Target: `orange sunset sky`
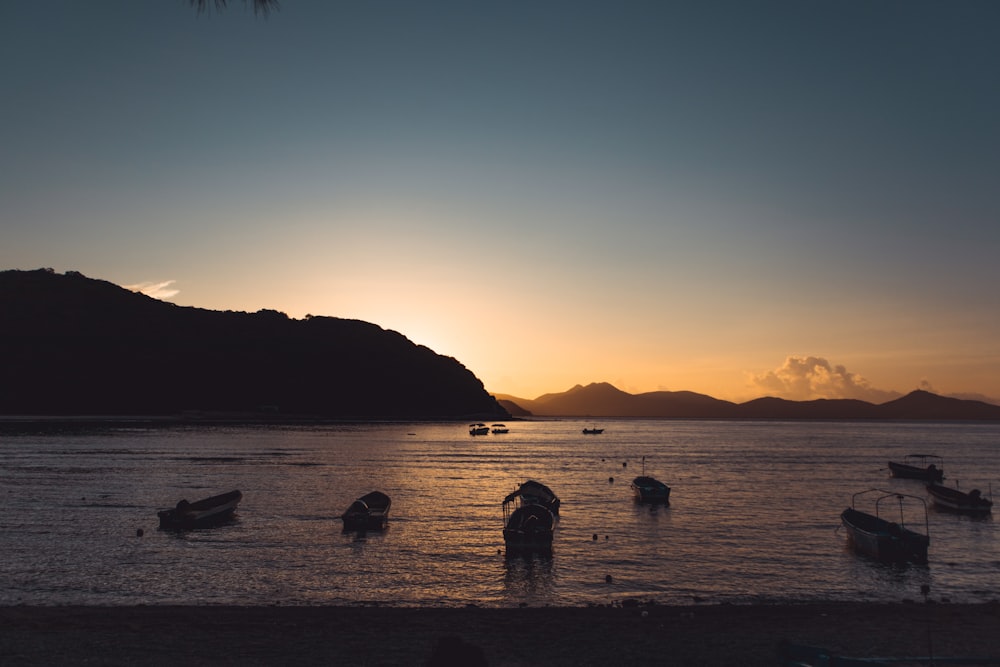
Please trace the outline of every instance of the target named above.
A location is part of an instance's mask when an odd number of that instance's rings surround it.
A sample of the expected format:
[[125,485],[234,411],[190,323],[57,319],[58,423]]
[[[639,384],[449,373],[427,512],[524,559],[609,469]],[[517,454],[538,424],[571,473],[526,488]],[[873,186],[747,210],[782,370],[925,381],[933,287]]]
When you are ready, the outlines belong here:
[[443,2],[288,0],[265,19],[238,3],[200,14],[182,0],[34,0],[0,5],[0,147],[0,268],[74,270],[183,305],[222,310],[278,309],[293,317],[326,315],[370,321],[463,362],[493,392],[529,398],[603,380],[625,391],[691,390],[738,402],[766,394],[790,398],[853,397],[879,403],[915,389],[1000,401],[1000,4],[992,1],[764,2]]

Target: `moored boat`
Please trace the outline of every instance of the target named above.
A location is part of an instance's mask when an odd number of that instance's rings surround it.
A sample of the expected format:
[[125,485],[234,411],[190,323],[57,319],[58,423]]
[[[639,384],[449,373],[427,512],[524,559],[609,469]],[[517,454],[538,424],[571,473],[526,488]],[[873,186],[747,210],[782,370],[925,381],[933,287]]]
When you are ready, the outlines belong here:
[[932,482],[941,482],[944,478],[943,458],[933,454],[910,454],[905,456],[903,462],[888,461],[888,466],[892,476],[896,478],[917,479]]
[[[923,498],[880,489],[869,489],[852,495],[852,505],[841,513],[841,522],[846,531],[849,542],[854,550],[881,561],[890,562],[909,562],[926,563],[929,543],[929,523],[927,518],[926,503]],[[924,512],[924,534],[905,526],[904,519],[904,499],[913,499],[922,505]],[[897,500],[899,507],[899,521],[890,521],[881,514],[882,502],[887,499]],[[875,514],[859,510],[855,507],[858,496],[871,493],[879,494],[874,503]]]
[[344,531],[356,531],[381,530],[386,527],[391,501],[390,497],[381,491],[373,491],[356,499],[341,516]]
[[643,475],[635,478],[630,484],[635,500],[641,503],[660,503],[669,504],[670,487],[664,483],[652,477]]
[[470,435],[475,436],[480,435],[484,435],[488,434],[490,430],[488,426],[483,423],[475,423],[469,425],[469,431]]
[[238,489],[204,499],[192,503],[182,499],[171,509],[157,511],[160,528],[173,529],[186,529],[210,527],[221,524],[231,519],[242,497],[242,493]]
[[603,433],[604,429],[602,428],[587,428],[585,427],[582,432],[585,434],[599,434]]
[[506,500],[503,505],[504,515],[504,523],[503,534],[507,553],[539,552],[543,553],[551,551],[554,536],[555,518],[551,511],[541,505],[535,504],[522,505],[511,511],[511,505]]
[[496,423],[491,425],[491,434],[506,434],[509,432],[509,428],[504,424],[500,423]]
[[504,505],[520,500],[520,506],[535,505],[541,505],[550,511],[554,516],[558,517],[561,501],[548,486],[534,480],[528,480],[521,485],[504,499]]
[[935,507],[954,512],[971,515],[985,515],[991,513],[992,500],[982,496],[980,489],[972,489],[967,493],[958,489],[936,484],[928,484],[926,488]]

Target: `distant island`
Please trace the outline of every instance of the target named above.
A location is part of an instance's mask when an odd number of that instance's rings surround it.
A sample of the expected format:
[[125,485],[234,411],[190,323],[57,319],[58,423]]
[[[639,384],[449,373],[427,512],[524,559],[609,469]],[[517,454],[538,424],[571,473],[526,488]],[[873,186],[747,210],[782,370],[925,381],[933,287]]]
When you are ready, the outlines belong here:
[[735,403],[688,391],[661,391],[637,394],[626,393],[607,383],[595,383],[585,386],[578,385],[563,393],[546,394],[535,399],[527,399],[500,394],[495,397],[513,416],[611,418],[758,419],[781,420],[912,420],[967,421],[1000,420],[1000,406],[979,401],[950,398],[919,390],[883,404],[874,404],[854,399],[822,399],[807,401],[794,401],[770,397]]
[[400,334],[366,322],[330,317],[309,317],[297,321],[278,311],[224,312],[177,306],[76,272],[60,274],[46,268],[32,271],[0,271],[0,348],[4,353],[0,399],[0,415],[34,416],[57,415],[182,415],[188,418],[287,419],[497,419],[509,416],[472,372],[457,361],[412,342]]

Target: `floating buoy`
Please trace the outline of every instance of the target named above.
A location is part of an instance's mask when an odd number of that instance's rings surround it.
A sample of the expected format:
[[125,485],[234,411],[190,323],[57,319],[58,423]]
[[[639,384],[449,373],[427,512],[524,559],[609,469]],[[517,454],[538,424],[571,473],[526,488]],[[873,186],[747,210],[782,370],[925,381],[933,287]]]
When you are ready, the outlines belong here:
[[608,478],[609,483],[614,483],[614,477],[612,476]]
[[623,462],[622,465],[623,468],[627,467],[627,462]]
[[609,536],[607,535],[605,535],[605,540],[608,540],[609,538]]
[[612,583],[613,579],[611,575],[609,573],[605,578],[606,583]]
[[598,537],[598,535],[594,533],[592,537],[593,541],[597,541]]
[[144,533],[144,531],[142,528],[138,528],[136,532],[137,537],[143,537]]

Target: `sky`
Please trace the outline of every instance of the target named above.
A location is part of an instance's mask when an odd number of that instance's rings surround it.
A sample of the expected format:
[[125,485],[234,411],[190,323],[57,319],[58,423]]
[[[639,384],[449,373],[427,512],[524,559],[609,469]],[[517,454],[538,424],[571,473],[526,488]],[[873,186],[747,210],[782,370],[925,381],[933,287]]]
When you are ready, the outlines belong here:
[[795,399],[856,398],[880,403],[917,389],[1000,402],[1000,7],[995,0],[613,2],[524,0],[492,2],[286,0],[265,18],[235,0],[224,10],[199,13],[185,0],[31,0],[0,3],[0,269],[79,271],[186,307],[354,318],[374,323],[464,363],[492,392],[527,398],[603,381],[630,393],[688,390],[738,402],[765,395]]

